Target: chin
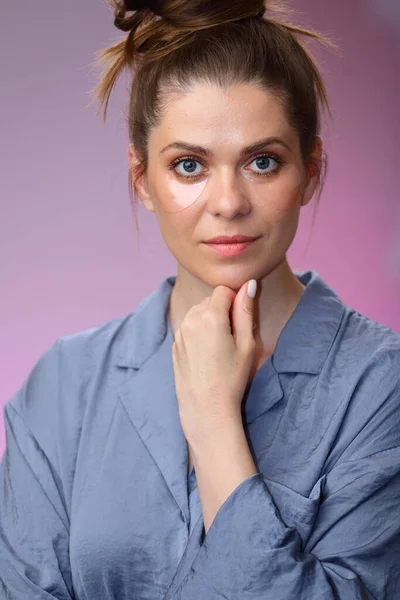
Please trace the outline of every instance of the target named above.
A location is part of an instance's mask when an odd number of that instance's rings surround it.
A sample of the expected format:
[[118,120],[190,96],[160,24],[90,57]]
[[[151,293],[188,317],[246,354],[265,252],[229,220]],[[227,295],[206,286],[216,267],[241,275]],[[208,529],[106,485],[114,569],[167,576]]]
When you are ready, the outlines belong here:
[[194,275],[212,288],[222,285],[226,286],[236,292],[248,281],[252,279],[260,281],[284,265],[286,261],[286,253],[280,253],[273,256],[269,256],[268,262],[258,260],[246,261],[221,265],[217,266],[203,263],[195,268]]
[[251,265],[237,265],[231,264],[223,267],[204,267],[201,274],[197,275],[203,282],[213,288],[222,285],[227,287],[236,292],[248,281],[251,279],[260,279],[260,268],[255,265],[252,268]]

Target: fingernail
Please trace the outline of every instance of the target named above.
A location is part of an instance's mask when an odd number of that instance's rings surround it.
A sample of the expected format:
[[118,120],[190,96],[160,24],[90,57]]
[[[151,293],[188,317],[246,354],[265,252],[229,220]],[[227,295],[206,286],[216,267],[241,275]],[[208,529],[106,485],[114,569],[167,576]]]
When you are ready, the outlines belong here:
[[247,295],[252,298],[254,298],[256,294],[257,288],[257,281],[254,279],[253,279],[249,281],[247,289]]

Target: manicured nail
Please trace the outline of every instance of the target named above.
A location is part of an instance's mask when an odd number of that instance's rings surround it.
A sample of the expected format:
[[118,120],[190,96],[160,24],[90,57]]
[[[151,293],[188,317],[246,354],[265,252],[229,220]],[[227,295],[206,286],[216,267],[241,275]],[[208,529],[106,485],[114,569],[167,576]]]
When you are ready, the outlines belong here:
[[254,298],[256,294],[257,288],[257,281],[254,279],[253,279],[249,281],[247,289],[247,293],[249,297]]

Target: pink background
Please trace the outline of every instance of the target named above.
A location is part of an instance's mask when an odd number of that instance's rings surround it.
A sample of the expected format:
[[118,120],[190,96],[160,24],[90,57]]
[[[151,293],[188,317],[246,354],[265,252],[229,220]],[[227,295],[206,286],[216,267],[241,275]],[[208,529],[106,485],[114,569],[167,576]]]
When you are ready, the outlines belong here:
[[[141,299],[153,291],[165,277],[176,272],[175,261],[164,244],[154,215],[139,208],[140,238],[139,242],[130,208],[127,181],[127,133],[125,122],[128,80],[121,80],[111,101],[108,122],[104,127],[88,94],[99,74],[90,67],[95,52],[121,36],[112,24],[112,15],[105,0],[82,0],[27,2],[7,2],[1,9],[0,36],[1,77],[0,116],[1,145],[0,300],[0,408],[13,396],[39,357],[57,337],[101,324],[105,321],[133,311]],[[400,3],[396,0],[335,0],[292,0],[292,5],[304,12],[304,23],[334,34],[342,47],[342,57],[317,45],[311,47],[321,60],[335,121],[322,133],[331,166],[313,231],[311,227],[312,208],[304,209],[298,233],[288,257],[293,269],[315,268],[347,304],[366,315],[400,332],[400,206],[398,188],[400,161],[399,77],[400,67]],[[5,447],[2,414],[0,420],[0,455]]]

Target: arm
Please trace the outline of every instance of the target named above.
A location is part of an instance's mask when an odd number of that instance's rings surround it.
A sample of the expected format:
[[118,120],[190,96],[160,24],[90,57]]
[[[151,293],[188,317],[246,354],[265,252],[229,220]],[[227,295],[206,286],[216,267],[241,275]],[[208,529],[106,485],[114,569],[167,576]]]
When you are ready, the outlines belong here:
[[220,425],[214,436],[209,436],[206,445],[202,448],[191,447],[202,510],[205,533],[207,533],[218,511],[229,496],[237,487],[248,478],[258,472],[247,442],[241,419]]
[[[176,577],[164,600],[192,600],[226,598],[237,600],[397,600],[400,592],[400,446],[386,448],[364,457],[357,451],[357,457],[338,464],[321,480],[321,501],[317,517],[308,539],[304,541],[299,532],[290,522],[290,514],[296,514],[296,493],[267,480],[261,473],[252,474],[235,487],[240,469],[245,476],[247,466],[243,463],[232,471],[230,453],[217,455],[215,442],[215,452],[206,451],[197,453],[198,482],[202,505],[211,524],[203,543],[186,574]],[[376,423],[371,423],[371,433],[381,440],[385,439],[376,428]],[[387,410],[393,414],[389,407],[400,402],[398,398],[386,404]],[[282,493],[279,503],[285,514],[284,520],[275,500]],[[386,419],[380,419],[384,428]],[[217,492],[218,480],[222,484]]]
[[6,434],[6,449],[0,465],[0,599],[25,600],[70,600],[74,597],[69,560],[69,521],[59,488],[59,480],[50,461],[34,436],[17,407],[29,404],[34,410],[40,400],[41,394],[52,394],[52,383],[55,377],[54,351],[52,348],[39,362],[21,389],[3,410]]

